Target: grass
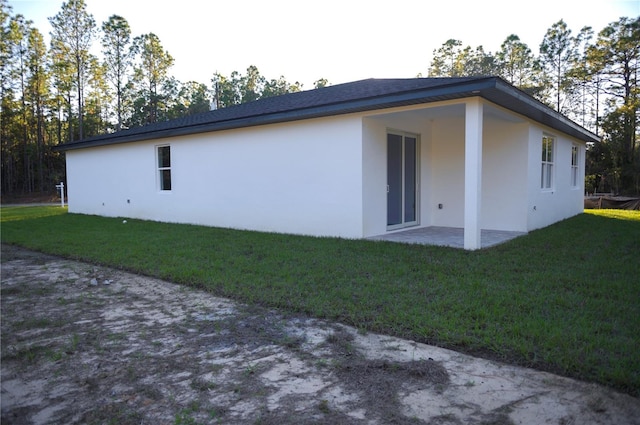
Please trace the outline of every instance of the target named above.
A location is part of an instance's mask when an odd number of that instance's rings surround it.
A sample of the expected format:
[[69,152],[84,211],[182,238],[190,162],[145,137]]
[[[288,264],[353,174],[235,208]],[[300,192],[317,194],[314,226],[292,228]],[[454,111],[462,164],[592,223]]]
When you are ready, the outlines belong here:
[[13,221],[21,221],[33,218],[39,218],[65,214],[67,213],[67,208],[57,207],[28,207],[19,206],[15,207],[4,207],[0,208],[0,219],[2,223]]
[[215,294],[246,302],[343,322],[361,329],[389,334],[607,385],[639,397],[640,393],[640,212],[594,210],[490,249],[471,252],[449,248],[357,240],[305,237],[143,221],[69,214],[59,207],[2,208],[2,241],[36,250],[114,267],[203,288]]

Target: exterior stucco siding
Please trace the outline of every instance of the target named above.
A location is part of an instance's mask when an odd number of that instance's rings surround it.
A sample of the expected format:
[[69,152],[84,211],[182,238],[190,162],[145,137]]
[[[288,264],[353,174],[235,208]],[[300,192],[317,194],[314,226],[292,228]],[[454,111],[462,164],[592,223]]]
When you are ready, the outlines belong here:
[[[554,223],[576,215],[582,213],[584,209],[584,173],[585,143],[571,138],[563,134],[532,123],[529,129],[528,194],[529,192],[528,227],[529,231],[544,227]],[[553,184],[551,189],[541,189],[541,175],[542,139],[543,135],[548,135],[554,138],[554,159]],[[578,184],[575,188],[571,186],[571,149],[575,144],[579,149],[579,159]]]
[[524,122],[520,123],[507,122],[488,118],[485,121],[483,136],[483,163],[482,186],[482,229],[526,232],[527,228],[526,212],[527,208],[527,126]]
[[[418,226],[464,227],[465,199],[465,107],[459,100],[438,103],[304,120],[73,150],[67,152],[69,212],[295,234],[360,238],[387,233],[387,131],[418,135],[417,200]],[[482,131],[482,181],[480,197],[480,225],[482,229],[517,231],[530,231],[580,213],[583,207],[585,143],[535,123],[517,114],[485,101]],[[543,133],[555,137],[554,166],[554,184],[552,190],[540,189],[541,145]],[[171,146],[171,191],[160,191],[157,146]],[[579,147],[578,185],[571,186],[571,146]]]
[[[233,228],[324,236],[362,237],[361,134],[362,130],[359,117],[342,116],[329,118],[227,131],[73,151],[67,153],[68,180],[70,212],[139,218],[170,222],[190,223]],[[159,191],[155,148],[160,145],[171,145],[172,191]]]
[[[457,117],[441,118],[434,121],[433,126],[431,151],[430,174],[432,183],[430,187],[432,203],[431,207],[432,215],[432,222],[433,226],[456,227],[464,227],[464,191],[465,125],[464,116]],[[437,207],[441,204],[442,208]]]

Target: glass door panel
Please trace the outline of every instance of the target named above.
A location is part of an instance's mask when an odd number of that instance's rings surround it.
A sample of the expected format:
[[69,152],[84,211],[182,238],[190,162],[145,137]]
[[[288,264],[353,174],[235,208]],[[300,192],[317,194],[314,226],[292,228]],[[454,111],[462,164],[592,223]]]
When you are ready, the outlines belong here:
[[417,224],[417,189],[418,140],[416,136],[403,134],[389,134],[387,136],[387,226],[391,229]]
[[416,137],[405,137],[404,150],[404,222],[407,223],[416,221]]
[[402,136],[393,134],[388,134],[387,162],[387,226],[397,225],[402,223],[402,213],[403,203],[402,182],[403,178],[402,167],[403,169],[402,153],[403,149]]

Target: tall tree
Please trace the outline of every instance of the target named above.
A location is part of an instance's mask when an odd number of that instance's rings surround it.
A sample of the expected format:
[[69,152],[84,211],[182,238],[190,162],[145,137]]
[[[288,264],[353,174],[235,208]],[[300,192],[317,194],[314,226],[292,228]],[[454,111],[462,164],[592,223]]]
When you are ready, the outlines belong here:
[[622,190],[640,193],[640,152],[639,139],[640,123],[639,119],[640,103],[640,88],[638,84],[638,75],[640,68],[640,18],[630,18],[624,17],[610,24],[600,31],[595,47],[589,51],[589,59],[599,66],[604,83],[606,92],[610,99],[607,113],[602,122],[602,128],[606,133],[605,142],[610,144],[615,166],[620,175]]
[[[324,78],[320,78],[314,82],[314,89],[322,88],[327,86],[329,85],[329,81],[328,80]],[[302,87],[301,85],[300,87]]]
[[127,79],[127,75],[131,66],[132,54],[131,56],[130,41],[131,33],[129,25],[126,19],[117,15],[112,15],[109,19],[102,24],[103,35],[101,40],[107,77],[115,89],[116,107],[116,115],[117,119],[116,132],[122,128],[123,120],[123,101],[125,97],[125,91]]
[[25,192],[33,192],[33,181],[31,157],[29,154],[29,135],[29,120],[27,102],[27,80],[28,76],[27,65],[27,40],[32,22],[26,21],[22,15],[17,15],[10,20],[9,27],[9,38],[12,42],[12,54],[16,60],[14,72],[14,78],[17,82],[20,102],[19,105],[19,119],[16,115],[16,123],[19,128],[22,154],[22,166],[23,170],[22,189]]
[[433,56],[428,73],[429,77],[451,77],[460,76],[461,72],[458,60],[462,50],[462,41],[454,39],[449,39],[439,48],[433,52]]
[[2,169],[2,177],[1,181],[2,193],[11,193],[17,188],[20,162],[20,147],[19,142],[22,132],[20,126],[20,104],[16,96],[16,89],[20,86],[16,83],[18,79],[18,57],[15,53],[23,43],[22,36],[15,30],[16,24],[11,13],[11,8],[5,0],[0,0],[0,18],[1,26],[0,49],[0,134]]
[[[479,46],[474,50],[469,47],[465,48],[463,53],[465,56],[463,56],[466,66],[463,67],[463,75],[470,76],[488,76],[497,74],[496,60],[494,55],[490,52],[485,52],[483,46]],[[468,60],[464,57],[468,56]]]
[[188,82],[180,85],[174,102],[170,107],[168,114],[170,119],[210,111],[209,91],[206,85],[193,81]]
[[284,76],[280,76],[279,80],[273,79],[265,83],[261,96],[262,98],[280,95],[288,93],[297,92],[301,91],[302,87],[302,84],[296,81],[296,82],[292,84],[287,81]]
[[[242,75],[237,71],[233,71],[228,78],[216,72],[212,79],[213,104],[215,108],[222,108],[272,96],[301,91],[302,85],[300,82],[290,83],[282,76],[278,79],[268,80],[259,73],[258,68],[254,65],[247,67],[247,75]],[[315,82],[317,88],[328,84],[327,79],[322,79]]]
[[7,0],[0,0],[0,94],[3,99],[10,84],[10,71],[13,57],[12,54],[10,34],[11,7],[8,5]]
[[[135,53],[137,60],[134,66],[134,74],[137,84],[141,86],[139,92],[143,100],[142,104],[143,110],[137,112],[143,112],[144,116],[143,120],[137,120],[139,124],[153,123],[159,120],[160,110],[160,106],[162,99],[162,94],[161,89],[168,77],[168,70],[173,65],[174,61],[173,57],[164,49],[158,37],[153,32],[136,37],[133,42],[133,52]],[[140,106],[140,99],[138,103]]]
[[58,54],[57,58],[70,64],[74,72],[77,99],[79,139],[83,139],[84,90],[88,75],[91,58],[90,50],[96,31],[96,25],[93,16],[86,11],[86,5],[84,0],[70,0],[66,3],[63,3],[61,11],[49,20],[53,29],[51,33],[51,49]]
[[0,50],[4,58],[0,72],[2,80],[2,101],[0,109],[0,139],[2,143],[2,193],[12,193],[17,190],[27,193],[43,189],[45,180],[44,160],[45,152],[45,112],[48,99],[48,81],[46,47],[41,33],[27,20],[21,15],[11,16],[4,3],[0,3],[2,10],[2,39],[0,43]]
[[87,86],[88,88],[86,96],[85,107],[86,112],[85,135],[89,137],[105,133],[109,131],[113,128],[111,122],[112,115],[110,107],[113,103],[113,96],[108,84],[106,75],[107,73],[106,65],[99,62],[98,58],[93,58],[90,64],[90,76]]
[[572,65],[575,61],[576,52],[574,43],[574,39],[571,35],[571,31],[562,19],[552,25],[547,31],[540,46],[540,59],[543,70],[553,89],[552,94],[554,108],[559,112],[564,113],[569,109],[569,104],[573,89],[573,81],[570,77],[569,71]]
[[73,118],[73,107],[72,103],[74,84],[74,72],[70,63],[64,60],[64,55],[55,50],[51,49],[49,53],[51,58],[50,63],[52,78],[53,91],[52,108],[56,116],[55,121],[56,144],[63,144],[65,141],[74,141]]
[[260,73],[258,69],[255,65],[250,65],[246,71],[246,75],[241,77],[240,84],[240,92],[241,102],[245,103],[256,100],[261,96],[265,82],[265,78]]
[[489,52],[485,52],[483,47],[479,46],[474,49],[470,46],[462,47],[462,41],[451,39],[445,42],[439,49],[434,50],[433,57],[429,71],[429,77],[451,77],[474,76],[483,76],[496,74],[496,58]]
[[212,88],[214,99],[214,105],[215,109],[218,109],[231,106],[236,105],[241,103],[240,86],[240,82],[241,76],[237,71],[233,71],[229,77],[226,77],[218,72],[214,73],[212,80]]
[[27,65],[29,73],[27,84],[27,94],[28,102],[31,106],[31,110],[30,114],[32,118],[30,125],[31,131],[36,133],[32,137],[36,142],[36,162],[38,188],[39,192],[45,190],[45,156],[48,154],[45,143],[45,129],[46,123],[45,110],[49,102],[49,72],[47,66],[47,49],[42,34],[35,28],[31,28],[28,34],[28,48]]
[[538,77],[538,66],[535,58],[530,48],[524,43],[520,39],[517,35],[511,34],[506,38],[496,56],[496,68],[498,75],[510,83],[531,95],[535,95],[540,91],[537,83]]
[[576,88],[575,104],[575,108],[568,112],[568,116],[578,122],[584,127],[589,129],[597,133],[598,129],[599,108],[601,89],[601,77],[600,79],[601,66],[590,59],[590,52],[594,47],[591,41],[593,37],[593,31],[591,27],[583,27],[575,38],[576,54],[574,61],[568,72],[569,77],[573,80]]

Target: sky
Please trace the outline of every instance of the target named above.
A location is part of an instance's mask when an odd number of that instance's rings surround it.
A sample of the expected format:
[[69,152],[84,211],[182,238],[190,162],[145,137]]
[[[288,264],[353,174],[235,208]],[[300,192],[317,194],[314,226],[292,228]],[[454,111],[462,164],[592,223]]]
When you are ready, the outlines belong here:
[[[426,76],[433,52],[449,39],[457,39],[474,48],[481,45],[485,51],[496,52],[509,34],[516,34],[536,55],[546,30],[562,18],[576,35],[583,26],[590,26],[597,32],[621,17],[635,18],[640,16],[640,0],[532,0],[528,2],[513,0],[326,0],[318,1],[286,0],[86,0],[87,9],[99,26],[113,14],[123,16],[129,23],[133,37],[152,32],[158,36],[163,46],[176,59],[170,73],[182,82],[195,81],[209,85],[215,71],[227,76],[234,70],[243,74],[250,65],[257,66],[261,75],[270,80],[284,76],[288,82],[301,82],[304,89],[312,89],[315,81],[324,77],[331,85],[368,78],[412,78],[421,73]],[[48,19],[60,11],[63,0],[8,0],[14,14],[23,14],[47,37],[51,29]],[[97,40],[93,48],[99,53],[100,44]]]

